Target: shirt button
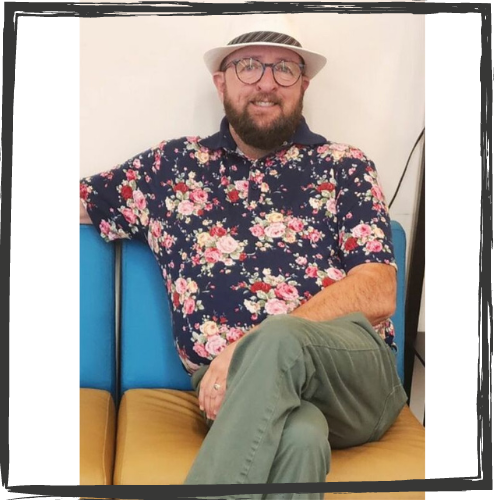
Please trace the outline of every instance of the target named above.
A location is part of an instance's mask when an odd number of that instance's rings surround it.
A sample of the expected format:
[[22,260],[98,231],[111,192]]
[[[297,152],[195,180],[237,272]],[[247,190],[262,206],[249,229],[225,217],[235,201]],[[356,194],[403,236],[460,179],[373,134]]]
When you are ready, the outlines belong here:
[[257,183],[253,182],[255,183],[252,183],[252,188],[253,190],[257,190],[259,189],[259,185],[258,187]]

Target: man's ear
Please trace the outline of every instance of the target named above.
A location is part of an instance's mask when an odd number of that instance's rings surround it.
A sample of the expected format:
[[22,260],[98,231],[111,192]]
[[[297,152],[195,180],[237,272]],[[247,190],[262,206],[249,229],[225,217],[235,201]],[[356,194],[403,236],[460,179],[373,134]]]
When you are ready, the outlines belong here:
[[310,82],[310,78],[303,76],[302,79],[302,88],[304,92],[308,87]]
[[213,74],[213,82],[217,90],[220,100],[223,101],[223,98],[225,90],[226,83],[225,80],[225,75],[224,73],[220,71]]

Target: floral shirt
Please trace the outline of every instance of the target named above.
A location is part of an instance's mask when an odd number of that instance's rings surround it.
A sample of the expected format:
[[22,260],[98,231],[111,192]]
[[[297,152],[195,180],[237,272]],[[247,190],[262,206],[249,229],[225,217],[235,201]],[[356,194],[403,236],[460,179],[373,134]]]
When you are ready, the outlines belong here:
[[[238,150],[224,117],[219,132],[207,138],[187,137],[165,142],[108,171],[80,180],[80,196],[93,223],[107,242],[121,238],[137,238],[148,244],[158,263],[170,298],[176,347],[187,372],[192,375],[201,365],[208,364],[229,344],[243,336],[252,326],[261,322],[268,316],[289,313],[323,289],[343,279],[353,267],[367,262],[385,263],[395,267],[389,217],[374,165],[360,150],[347,145],[331,142],[310,131],[304,119],[292,138],[277,151],[257,160],[251,160]],[[375,327],[383,339],[392,347],[394,335],[392,321],[388,320]]]

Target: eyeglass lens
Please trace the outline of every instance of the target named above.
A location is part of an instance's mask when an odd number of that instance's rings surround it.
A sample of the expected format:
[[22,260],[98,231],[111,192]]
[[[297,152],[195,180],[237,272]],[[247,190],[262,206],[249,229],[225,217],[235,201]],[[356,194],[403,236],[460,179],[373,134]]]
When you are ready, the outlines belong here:
[[[257,60],[249,58],[239,60],[235,66],[238,78],[244,83],[250,84],[255,83],[260,80],[263,75],[264,64]],[[299,64],[291,61],[281,61],[272,65],[273,74],[277,83],[284,86],[288,86],[292,85],[297,81],[301,74],[301,68]]]

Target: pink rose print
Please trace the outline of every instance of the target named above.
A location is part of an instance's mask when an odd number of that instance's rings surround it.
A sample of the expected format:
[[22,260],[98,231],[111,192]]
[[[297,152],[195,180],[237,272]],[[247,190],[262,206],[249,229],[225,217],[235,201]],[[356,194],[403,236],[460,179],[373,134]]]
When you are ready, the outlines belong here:
[[151,233],[153,237],[158,238],[161,234],[161,223],[158,221],[154,221],[151,225]]
[[194,189],[190,194],[190,198],[193,202],[198,203],[206,203],[207,199],[208,199],[208,195],[204,190],[200,189]]
[[140,169],[142,165],[141,164],[140,160],[139,159],[135,159],[132,164],[134,168],[139,169]]
[[89,193],[85,184],[81,183],[80,184],[80,198],[84,201],[86,201],[88,199]]
[[244,335],[244,331],[241,329],[233,327],[231,327],[228,332],[226,336],[227,341],[231,343],[234,342],[240,338]]
[[371,252],[379,252],[381,251],[383,247],[381,243],[381,242],[374,240],[367,242],[366,246],[365,246],[368,251]]
[[109,223],[109,222],[103,220],[100,224],[100,230],[103,237],[108,241],[113,241],[120,238],[126,238],[127,236],[125,232],[121,229],[117,228],[114,222]]
[[249,182],[246,180],[241,180],[239,181],[235,181],[235,186],[238,191],[248,191],[249,186]]
[[137,178],[137,173],[130,169],[126,171],[126,177],[128,181],[136,180]]
[[352,235],[357,238],[362,238],[370,236],[372,231],[370,226],[366,224],[358,224],[352,231]]
[[269,225],[269,226],[265,228],[265,233],[268,237],[273,238],[279,238],[285,233],[286,227],[282,222],[274,222]]
[[294,231],[299,232],[303,230],[304,226],[304,224],[300,219],[296,218],[291,218],[288,223],[288,227]]
[[238,246],[238,242],[233,238],[231,236],[225,235],[227,236],[224,236],[218,241],[216,245],[219,250],[223,253],[230,254],[237,250]]
[[250,233],[251,231],[252,235],[258,238],[264,236],[264,228],[260,225],[255,225],[250,228]]
[[178,278],[175,282],[175,288],[178,293],[182,295],[183,294],[187,291],[188,287],[188,285],[187,281],[183,278]]
[[384,196],[379,186],[375,185],[371,188],[371,193],[373,196],[375,198],[382,201],[384,200]]
[[299,256],[295,261],[297,264],[302,266],[306,264],[307,264],[307,258],[303,256]]
[[198,342],[197,341],[194,345],[193,349],[200,357],[204,358],[208,358],[209,356],[209,354],[205,348],[204,345]]
[[178,211],[183,215],[190,215],[193,213],[194,209],[194,205],[191,201],[187,200],[183,200],[185,201],[180,202],[178,206]]
[[353,158],[359,159],[363,159],[364,157],[364,155],[362,151],[358,149],[354,148],[351,148],[350,153]]
[[208,263],[215,263],[220,261],[222,257],[222,255],[220,251],[216,248],[209,248],[205,250],[204,256],[205,258]]
[[336,214],[337,212],[337,205],[335,200],[333,199],[329,199],[326,203],[326,209],[332,214]]
[[297,299],[299,295],[297,289],[293,286],[285,283],[281,283],[276,287],[275,292],[276,296],[281,299],[288,301],[289,300],[293,300]]
[[271,299],[266,303],[265,308],[266,312],[270,315],[274,315],[285,314],[289,311],[288,310],[286,303],[284,301],[277,299]]
[[306,275],[311,278],[316,278],[318,275],[318,270],[317,268],[313,266],[308,266],[310,267],[306,268]]
[[264,174],[257,170],[256,172],[255,170],[253,177],[252,175],[251,180],[257,184],[261,184],[262,183],[264,178]]
[[312,230],[307,236],[312,243],[316,243],[321,239],[322,235],[319,231],[315,230]]
[[121,211],[125,218],[127,222],[131,224],[135,224],[137,221],[137,217],[131,209],[127,208],[123,208]]
[[205,348],[208,353],[213,356],[216,356],[222,352],[227,345],[227,341],[223,338],[219,336],[212,336],[206,341]]
[[102,234],[108,236],[110,231],[110,225],[107,221],[103,220],[100,223],[99,227]]
[[187,315],[188,315],[192,314],[195,310],[195,302],[193,298],[190,297],[185,300],[183,308],[183,312]]
[[144,210],[146,207],[146,200],[142,192],[138,190],[134,190],[136,191],[133,191],[133,196],[134,202],[136,206],[139,210]]
[[174,242],[174,238],[170,235],[166,235],[164,240],[163,242],[163,246],[168,249],[169,247],[170,249]]
[[329,277],[336,281],[338,281],[344,278],[344,273],[338,269],[334,268],[330,268],[326,271],[328,276]]

